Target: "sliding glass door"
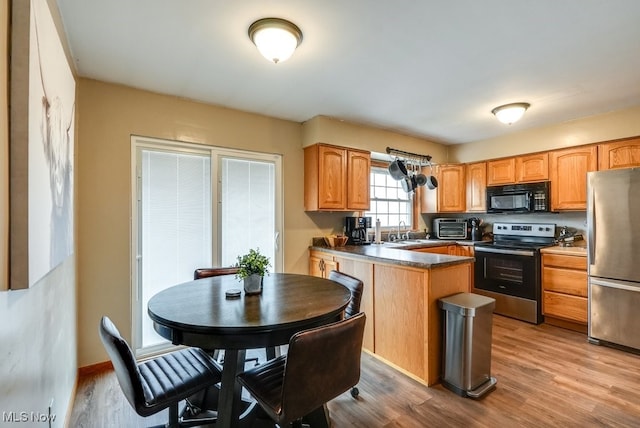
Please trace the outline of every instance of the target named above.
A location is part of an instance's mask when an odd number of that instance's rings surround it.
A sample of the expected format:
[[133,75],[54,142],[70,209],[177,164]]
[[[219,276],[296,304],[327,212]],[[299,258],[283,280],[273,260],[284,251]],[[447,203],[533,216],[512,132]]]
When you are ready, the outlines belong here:
[[148,301],[153,295],[166,288],[192,279],[195,268],[213,266],[229,266],[235,263],[238,256],[247,252],[251,248],[257,248],[271,259],[272,271],[281,270],[283,257],[280,244],[282,225],[282,206],[280,156],[185,144],[138,137],[132,137],[134,165],[132,174],[136,184],[133,189],[133,246],[135,257],[133,264],[133,341],[137,356],[158,352],[169,346],[168,342],[156,334],[146,311]]

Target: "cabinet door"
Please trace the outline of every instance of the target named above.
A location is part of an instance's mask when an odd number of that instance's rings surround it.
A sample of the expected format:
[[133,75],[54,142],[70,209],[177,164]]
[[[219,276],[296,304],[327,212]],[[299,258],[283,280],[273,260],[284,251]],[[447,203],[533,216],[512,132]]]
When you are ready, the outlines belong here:
[[465,169],[464,165],[440,165],[439,169],[438,198],[438,212],[464,212],[466,208],[465,194],[466,190],[465,175],[464,173]]
[[309,275],[317,277],[323,277],[322,264],[322,258],[317,257],[313,255],[309,257]]
[[587,324],[588,320],[588,300],[585,298],[548,291],[543,291],[543,311],[545,316],[553,316],[583,324]]
[[540,153],[524,156],[520,156],[516,158],[516,178],[517,182],[529,182],[544,181],[549,179],[548,157],[548,153]]
[[347,150],[330,146],[319,146],[318,173],[319,178],[318,183],[318,204],[320,209],[328,209],[345,210],[347,197],[346,192],[347,166]]
[[587,189],[586,188],[586,173],[597,169],[597,146],[587,146],[550,152],[551,202],[551,207],[552,211],[561,210],[586,210]]
[[[438,213],[438,198],[439,188],[434,189],[430,189],[426,186],[420,186],[417,190],[418,194],[420,198],[420,209],[421,213]],[[423,167],[421,171],[424,174],[428,177],[433,174],[439,182],[439,185],[441,185],[439,176],[438,171],[440,166],[435,166],[433,170],[429,167]]]
[[309,275],[319,277],[326,278],[330,270],[338,270],[338,262],[334,260],[333,256],[321,252],[315,251],[311,251],[309,258]]
[[363,292],[361,302],[360,310],[366,313],[367,317],[363,340],[363,347],[371,352],[375,352],[374,335],[374,304],[373,300],[374,292],[373,265],[371,262],[354,260],[354,259],[337,258],[336,261],[339,265],[339,271],[359,279],[363,282]]
[[640,166],[640,138],[636,138],[627,140],[600,144],[598,147],[598,152],[599,170],[636,167]]
[[515,173],[515,158],[507,158],[487,162],[487,185],[491,186],[496,185],[510,184],[514,183],[516,178]]
[[348,170],[347,187],[347,209],[358,211],[362,211],[369,210],[370,206],[370,168],[371,164],[370,159],[370,154],[367,152],[353,151],[349,150],[347,153],[348,161],[347,172]]
[[425,289],[430,271],[424,271],[405,269],[395,266],[381,264],[374,266],[375,289],[374,298],[374,313],[375,351],[377,355],[422,379],[427,379],[427,356],[425,347],[429,339],[425,321],[432,308],[427,308],[425,300],[426,293]]
[[486,212],[486,183],[487,179],[486,162],[479,162],[481,163],[468,164],[466,167],[466,212]]
[[455,245],[456,251],[454,255],[460,256],[473,257],[475,253],[473,245]]

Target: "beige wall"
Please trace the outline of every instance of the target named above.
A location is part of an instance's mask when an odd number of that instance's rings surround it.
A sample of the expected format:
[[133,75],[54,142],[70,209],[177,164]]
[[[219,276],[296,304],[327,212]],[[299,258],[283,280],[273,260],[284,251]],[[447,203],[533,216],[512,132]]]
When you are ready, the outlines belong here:
[[98,320],[103,315],[109,315],[129,339],[131,330],[131,248],[130,244],[131,186],[131,134],[279,154],[283,154],[285,228],[284,239],[285,271],[306,273],[310,230],[316,230],[315,222],[303,212],[303,152],[301,148],[301,124],[247,113],[81,78],[79,85],[78,207],[79,360],[81,367],[108,359],[97,336]]
[[303,146],[305,147],[319,142],[347,147],[359,148],[378,153],[386,153],[386,148],[388,147],[422,155],[431,155],[434,163],[447,163],[447,147],[430,141],[389,131],[322,116],[316,116],[303,124]]
[[[53,398],[52,413],[57,417],[51,426],[63,427],[72,402],[77,372],[76,313],[76,270],[75,255],[72,255],[28,290],[0,291],[0,412],[32,412],[46,414]],[[8,58],[7,43],[9,16],[9,0],[0,0],[0,208],[0,279],[3,286],[8,283],[7,272],[9,268],[8,251],[8,141],[8,105],[7,101],[8,83],[7,74]],[[20,7],[28,7],[29,2],[19,2]]]
[[[602,114],[544,127],[508,134],[501,137],[460,145],[449,146],[449,157],[452,162],[470,162],[542,151],[558,149],[610,140],[636,136],[640,135],[640,106],[633,108]],[[526,120],[526,116],[521,120]]]

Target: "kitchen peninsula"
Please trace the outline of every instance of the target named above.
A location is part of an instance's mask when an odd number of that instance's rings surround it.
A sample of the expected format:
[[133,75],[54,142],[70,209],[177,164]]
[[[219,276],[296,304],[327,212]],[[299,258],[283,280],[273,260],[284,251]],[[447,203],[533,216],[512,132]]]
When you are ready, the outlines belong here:
[[431,245],[429,243],[403,245],[391,244],[337,247],[333,248],[313,245],[310,249],[310,274],[318,276],[326,276],[330,270],[334,269],[361,279],[365,285],[360,309],[367,314],[367,324],[365,328],[364,348],[382,360],[423,383],[433,385],[439,381],[441,368],[441,313],[437,303],[440,298],[462,292],[469,292],[473,272],[472,265],[474,258],[422,252]]

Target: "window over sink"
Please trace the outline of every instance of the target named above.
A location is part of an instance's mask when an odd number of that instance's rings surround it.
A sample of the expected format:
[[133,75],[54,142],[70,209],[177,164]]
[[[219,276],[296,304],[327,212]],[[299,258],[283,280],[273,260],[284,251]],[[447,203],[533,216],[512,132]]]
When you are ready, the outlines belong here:
[[373,224],[379,218],[382,227],[393,228],[398,227],[401,221],[406,225],[403,229],[413,229],[413,219],[414,193],[406,193],[401,186],[401,182],[393,179],[390,175],[387,168],[372,166],[370,174],[370,210],[365,212],[364,216],[371,216]]

